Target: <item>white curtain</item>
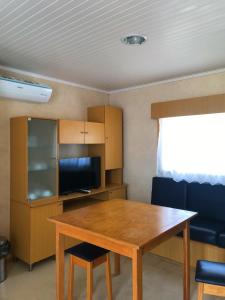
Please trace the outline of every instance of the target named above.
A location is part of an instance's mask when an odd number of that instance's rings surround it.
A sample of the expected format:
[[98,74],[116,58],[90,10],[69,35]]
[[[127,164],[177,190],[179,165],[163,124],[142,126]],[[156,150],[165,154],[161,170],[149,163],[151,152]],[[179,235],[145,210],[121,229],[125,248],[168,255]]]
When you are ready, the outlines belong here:
[[216,114],[212,114],[179,117],[163,118],[159,120],[160,126],[157,157],[157,176],[166,177],[170,177],[177,181],[184,180],[191,182],[196,181],[201,183],[206,182],[213,184],[219,183],[225,185],[225,113],[220,113]]

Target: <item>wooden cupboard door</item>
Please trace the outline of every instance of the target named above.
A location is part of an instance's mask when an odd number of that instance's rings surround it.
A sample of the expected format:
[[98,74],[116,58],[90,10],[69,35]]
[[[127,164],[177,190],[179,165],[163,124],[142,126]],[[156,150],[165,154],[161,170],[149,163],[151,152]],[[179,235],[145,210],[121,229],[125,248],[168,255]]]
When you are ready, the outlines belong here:
[[106,106],[105,109],[105,169],[107,170],[114,169],[118,169],[123,167],[123,157],[122,159],[123,148],[122,135],[123,137],[122,130],[122,110],[119,108],[110,106]]
[[30,262],[30,210],[29,206],[23,203],[14,201],[11,201],[10,206],[10,241],[12,245],[12,254],[16,257],[29,264]]
[[115,190],[109,191],[109,200],[114,199],[126,199],[126,189],[125,187],[121,187],[121,188]]
[[84,144],[84,123],[83,121],[69,120],[59,120],[59,143],[62,144]]
[[30,204],[40,199],[54,197],[58,194],[57,190],[58,190],[57,176],[58,172],[57,167],[57,121],[48,119],[29,118],[28,121],[28,197]]
[[61,214],[63,211],[62,204],[55,202],[47,205],[30,208],[30,242],[31,240],[30,247],[30,259],[31,263],[33,263],[53,255],[55,254],[55,225],[48,220],[49,217],[55,216]]
[[15,118],[12,118],[10,124],[10,183],[10,192],[11,200],[22,202],[27,202],[28,178],[28,150],[27,146],[28,142],[28,132],[27,117],[19,117]]
[[104,144],[105,142],[105,137],[104,130],[105,132],[104,123],[89,122],[85,122],[85,144]]

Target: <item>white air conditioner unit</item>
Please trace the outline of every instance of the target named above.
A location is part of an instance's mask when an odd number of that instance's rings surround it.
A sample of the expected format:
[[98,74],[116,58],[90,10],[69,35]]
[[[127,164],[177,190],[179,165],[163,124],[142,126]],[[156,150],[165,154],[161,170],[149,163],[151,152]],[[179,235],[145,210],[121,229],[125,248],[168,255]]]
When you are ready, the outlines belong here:
[[52,93],[52,88],[47,85],[25,80],[16,80],[18,79],[12,77],[0,76],[0,97],[10,98],[12,99],[24,101],[36,102],[40,102],[45,103],[46,101],[47,103],[50,98]]

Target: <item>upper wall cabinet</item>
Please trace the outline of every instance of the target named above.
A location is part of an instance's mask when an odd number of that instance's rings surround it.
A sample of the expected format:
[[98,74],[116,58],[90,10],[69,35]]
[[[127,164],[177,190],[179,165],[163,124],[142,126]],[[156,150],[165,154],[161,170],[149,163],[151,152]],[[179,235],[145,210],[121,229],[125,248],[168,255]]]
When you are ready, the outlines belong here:
[[62,144],[101,144],[105,142],[104,139],[104,124],[100,123],[92,122],[77,121],[71,120],[59,120],[59,143]]
[[85,122],[84,140],[84,143],[87,144],[104,144],[105,142],[104,125],[103,123],[89,122]]
[[92,107],[88,108],[88,120],[95,122],[104,122],[105,126],[105,170],[118,169],[123,168],[123,144],[122,140],[123,136],[122,124],[123,120],[122,111],[120,108],[111,106],[100,106],[96,107]]
[[58,127],[59,133],[59,143],[64,144],[83,144],[84,142],[84,123],[83,121],[67,120],[59,120],[59,129]]
[[122,134],[122,112],[120,108],[110,106],[106,106],[105,109],[105,169],[107,170],[114,169],[123,168],[123,162],[122,155],[123,151]]

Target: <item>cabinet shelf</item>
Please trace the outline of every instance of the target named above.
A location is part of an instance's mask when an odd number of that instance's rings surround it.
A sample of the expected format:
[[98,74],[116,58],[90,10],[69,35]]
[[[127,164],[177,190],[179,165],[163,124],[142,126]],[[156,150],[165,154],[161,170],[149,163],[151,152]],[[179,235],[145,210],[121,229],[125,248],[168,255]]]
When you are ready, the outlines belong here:
[[106,201],[104,200],[100,200],[92,198],[89,198],[84,201],[81,200],[83,199],[77,199],[74,201],[67,201],[63,203],[63,212],[65,212],[77,209],[91,205],[95,204],[101,201]]
[[48,144],[44,145],[39,144],[37,145],[30,145],[29,144],[28,149],[32,149],[32,151],[35,150],[39,150],[40,148],[43,149],[48,149],[49,147],[49,145]]
[[44,191],[42,191],[30,193],[28,196],[29,202],[31,202],[39,200],[39,199],[53,197],[54,195],[54,193],[52,191],[48,190]]
[[47,170],[47,172],[51,171],[55,171],[55,168],[53,167],[45,167],[47,168],[34,169],[30,169],[27,171],[32,173],[33,171],[34,173],[37,172],[46,172]]

